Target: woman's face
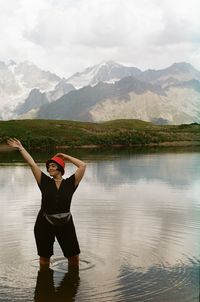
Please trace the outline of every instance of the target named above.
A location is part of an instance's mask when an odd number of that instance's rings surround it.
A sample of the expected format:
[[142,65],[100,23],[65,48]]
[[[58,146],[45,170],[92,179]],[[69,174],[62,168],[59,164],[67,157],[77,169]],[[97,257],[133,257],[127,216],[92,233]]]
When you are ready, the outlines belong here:
[[59,172],[58,167],[56,163],[49,163],[48,167],[48,171],[50,175],[50,176],[55,177],[57,176],[62,175],[60,171]]

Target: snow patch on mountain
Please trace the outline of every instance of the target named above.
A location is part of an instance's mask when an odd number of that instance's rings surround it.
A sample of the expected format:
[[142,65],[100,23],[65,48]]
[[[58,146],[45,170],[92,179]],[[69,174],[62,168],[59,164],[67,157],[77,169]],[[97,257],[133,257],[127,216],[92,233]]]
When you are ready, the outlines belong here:
[[[39,118],[71,119],[88,121],[103,121],[121,118],[134,118],[149,121],[162,121],[167,123],[176,124],[198,122],[200,121],[200,72],[191,65],[187,63],[175,63],[166,69],[158,70],[150,70],[142,71],[134,67],[128,67],[111,61],[103,62],[94,66],[87,68],[82,72],[77,73],[68,79],[62,78],[48,71],[41,70],[33,64],[25,61],[17,64],[13,61],[6,63],[0,61],[0,119],[27,118]],[[76,91],[74,87],[81,88]]]
[[89,85],[94,86],[101,82],[113,83],[125,77],[132,76],[134,76],[140,74],[141,72],[138,68],[134,67],[127,67],[117,63],[113,61],[103,61],[101,63],[85,69],[83,72],[79,72],[74,74],[74,75],[67,79],[67,82],[72,84],[72,85],[78,89]]
[[[9,61],[8,63],[0,62],[0,106],[1,110],[0,113],[0,119],[6,120],[9,119],[16,118],[24,112],[25,113],[25,108],[29,106],[30,110],[34,109],[38,103],[37,97],[39,94],[34,97],[31,102],[29,96],[31,91],[35,89],[39,91],[41,94],[45,94],[49,102],[55,101],[58,98],[69,91],[74,89],[73,86],[63,82],[67,80],[62,79],[58,76],[48,71],[44,71],[40,69],[35,65],[27,61],[22,62],[18,64],[13,61]],[[17,113],[16,109],[20,106],[18,105],[24,105],[24,109],[20,108],[21,112]],[[25,104],[28,99],[29,105]]]

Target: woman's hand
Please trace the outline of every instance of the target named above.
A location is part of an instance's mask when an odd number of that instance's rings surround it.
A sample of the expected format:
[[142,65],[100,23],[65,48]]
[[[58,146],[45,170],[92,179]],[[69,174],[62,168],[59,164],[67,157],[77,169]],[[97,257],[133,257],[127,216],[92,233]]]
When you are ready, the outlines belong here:
[[54,156],[62,158],[64,160],[66,155],[63,153],[58,153]]
[[19,140],[15,138],[11,138],[7,140],[8,145],[14,148],[17,148],[20,152],[20,153],[29,166],[30,166],[34,176],[38,184],[42,183],[41,182],[41,175],[42,173],[40,169],[32,157],[28,152],[23,146]]
[[15,138],[11,139],[13,138],[11,138],[7,140],[8,145],[14,148],[18,148],[19,150],[22,149],[23,149],[23,147],[20,141]]
[[66,154],[62,153],[58,153],[54,156],[57,156],[63,159],[64,160],[69,162],[73,164],[77,167],[77,169],[75,173],[75,185],[77,186],[78,184],[81,180],[85,172],[86,167],[86,163],[85,163],[82,161],[76,158]]

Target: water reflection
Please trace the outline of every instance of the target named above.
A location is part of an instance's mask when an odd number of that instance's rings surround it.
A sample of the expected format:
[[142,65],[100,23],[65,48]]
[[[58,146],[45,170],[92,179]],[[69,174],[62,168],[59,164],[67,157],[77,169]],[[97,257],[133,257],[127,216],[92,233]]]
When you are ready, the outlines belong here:
[[[75,291],[66,293],[66,301],[89,301],[102,302],[130,302],[134,301],[141,302],[149,301],[160,302],[197,302],[199,298],[199,276],[200,244],[199,240],[200,218],[200,172],[199,168],[200,160],[200,153],[142,154],[126,154],[126,156],[117,155],[95,159],[88,159],[88,167],[86,176],[74,196],[72,210],[81,247],[80,272],[81,283],[75,286]],[[28,167],[20,164],[10,165],[1,165],[0,174],[0,268],[1,272],[0,285],[0,301],[33,301],[33,296],[37,299],[45,296],[46,288],[53,300],[58,291],[62,292],[62,278],[66,289],[70,283],[66,269],[66,259],[63,259],[56,242],[55,245],[55,255],[52,259],[51,268],[48,276],[44,279],[38,274],[37,286],[35,286],[38,267],[33,231],[34,221],[40,206],[40,192]],[[74,172],[69,165],[67,175]],[[44,164],[41,163],[41,169],[45,170]],[[45,280],[49,280],[47,285]]]
[[[198,301],[198,296],[194,299],[192,291],[195,291],[198,287],[198,266],[194,267],[190,265],[191,266],[186,266],[182,263],[183,264],[178,264],[172,267],[170,266],[152,266],[145,272],[135,270],[131,270],[129,266],[122,269],[120,280],[122,284],[121,288],[123,288],[121,295],[122,299],[120,300],[129,302],[136,301],[140,302],[145,301],[150,301],[159,302],[163,301],[167,302],[178,301]],[[132,293],[130,296],[130,288],[132,288]]]
[[196,165],[196,161],[199,157],[199,155],[194,153],[195,154],[168,154],[163,161],[163,155],[159,154],[154,154],[145,156],[143,155],[137,154],[128,158],[117,160],[119,161],[114,160],[108,161],[110,162],[104,161],[98,162],[94,174],[98,177],[98,181],[105,185],[119,185],[122,181],[125,183],[132,183],[137,181],[141,179],[152,180],[159,180],[159,182],[164,182],[173,186],[187,186],[194,182],[194,180],[199,180],[199,175],[198,168]]
[[55,286],[54,279],[54,271],[51,269],[41,270],[38,273],[36,287],[35,289],[34,302],[70,302],[75,301],[74,299],[76,295],[78,288],[80,280],[79,281],[79,276],[76,274],[70,273],[66,273],[63,277],[58,286]]

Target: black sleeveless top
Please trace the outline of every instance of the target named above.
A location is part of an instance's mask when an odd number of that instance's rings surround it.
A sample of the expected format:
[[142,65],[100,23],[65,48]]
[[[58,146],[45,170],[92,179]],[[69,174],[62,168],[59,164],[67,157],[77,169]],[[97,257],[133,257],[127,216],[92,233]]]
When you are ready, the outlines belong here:
[[59,190],[56,186],[54,179],[48,176],[44,173],[42,172],[41,178],[41,182],[42,183],[38,184],[42,194],[41,207],[41,211],[44,213],[51,214],[55,214],[68,212],[70,211],[70,207],[73,194],[78,186],[75,186],[75,174],[71,175],[69,178],[63,179],[60,185]]

